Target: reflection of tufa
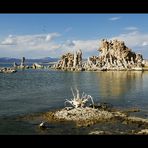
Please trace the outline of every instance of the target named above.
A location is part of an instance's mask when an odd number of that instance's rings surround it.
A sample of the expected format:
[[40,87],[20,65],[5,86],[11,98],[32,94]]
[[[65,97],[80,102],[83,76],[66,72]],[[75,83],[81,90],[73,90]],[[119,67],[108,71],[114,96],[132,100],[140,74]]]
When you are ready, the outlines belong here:
[[47,128],[45,124],[46,123],[42,121],[39,125],[40,128],[42,129],[46,129]]

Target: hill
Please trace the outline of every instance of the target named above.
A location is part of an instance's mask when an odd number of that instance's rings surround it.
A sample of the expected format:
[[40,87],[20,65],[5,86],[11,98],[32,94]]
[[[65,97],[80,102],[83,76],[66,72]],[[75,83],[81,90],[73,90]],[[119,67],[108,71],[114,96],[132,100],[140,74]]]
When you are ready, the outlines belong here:
[[[34,59],[26,59],[25,62],[28,63],[35,63],[33,62],[42,63],[54,62],[58,61],[58,58],[44,57],[46,58]],[[16,58],[2,57],[1,59],[0,57],[0,62],[5,63],[14,63],[12,62],[20,63],[21,61],[21,59]]]

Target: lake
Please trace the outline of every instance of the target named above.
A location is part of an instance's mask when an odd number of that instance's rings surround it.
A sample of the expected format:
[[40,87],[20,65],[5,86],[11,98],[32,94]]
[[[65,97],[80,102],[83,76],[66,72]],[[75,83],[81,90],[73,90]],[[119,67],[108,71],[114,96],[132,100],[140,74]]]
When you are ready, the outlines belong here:
[[[104,102],[113,104],[117,108],[127,109],[128,108],[139,108],[141,111],[135,115],[148,118],[148,71],[128,71],[88,72],[68,72],[52,70],[44,69],[38,70],[29,69],[25,70],[18,70],[18,72],[11,74],[6,74],[0,73],[0,134],[56,134],[58,129],[59,134],[68,133],[68,128],[69,130],[69,134],[77,133],[75,134],[85,134],[87,130],[74,128],[72,132],[73,125],[69,125],[69,129],[66,124],[56,125],[52,124],[50,128],[55,130],[46,133],[42,133],[38,131],[35,127],[39,121],[20,121],[16,119],[17,117],[30,114],[35,114],[44,112],[59,108],[63,108],[65,99],[73,98],[71,91],[71,86],[73,89],[78,88],[81,93],[85,92],[87,94],[92,96],[95,102]],[[65,129],[60,132],[61,128]]]

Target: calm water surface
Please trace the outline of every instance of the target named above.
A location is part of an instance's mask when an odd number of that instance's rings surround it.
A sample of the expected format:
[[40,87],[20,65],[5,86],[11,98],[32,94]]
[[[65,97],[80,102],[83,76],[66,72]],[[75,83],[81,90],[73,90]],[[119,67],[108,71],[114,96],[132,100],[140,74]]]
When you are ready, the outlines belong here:
[[[16,73],[10,74],[4,74],[0,73],[0,134],[41,134],[33,127],[38,122],[32,122],[18,121],[14,118],[16,117],[29,114],[45,112],[53,109],[58,108],[64,107],[64,100],[72,98],[71,87],[77,87],[82,94],[83,91],[93,97],[95,102],[107,102],[112,104],[118,108],[129,108],[134,107],[138,108],[142,111],[136,115],[143,116],[147,118],[148,112],[148,72],[135,71],[129,72],[124,71],[108,72],[68,72],[48,70],[42,69],[44,70],[20,70]],[[75,133],[84,133],[85,135],[84,129],[76,129],[72,131]],[[53,128],[59,130],[62,128],[56,125],[51,125],[51,129]],[[52,130],[52,132],[48,134],[54,134]],[[65,127],[63,123],[62,127]]]

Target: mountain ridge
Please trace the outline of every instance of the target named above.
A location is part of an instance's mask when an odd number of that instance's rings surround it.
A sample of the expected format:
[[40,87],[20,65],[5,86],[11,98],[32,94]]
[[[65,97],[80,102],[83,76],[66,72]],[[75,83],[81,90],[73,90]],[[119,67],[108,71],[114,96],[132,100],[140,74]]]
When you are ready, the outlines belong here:
[[[46,63],[51,62],[55,62],[59,60],[58,58],[45,57],[43,58],[37,58],[33,59],[27,58],[29,59],[26,58],[25,62],[39,62]],[[21,59],[17,58],[5,57],[1,57],[0,60],[0,62],[13,62],[20,63],[21,61]]]

